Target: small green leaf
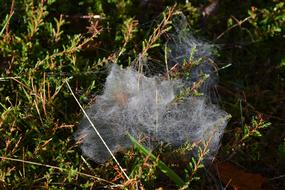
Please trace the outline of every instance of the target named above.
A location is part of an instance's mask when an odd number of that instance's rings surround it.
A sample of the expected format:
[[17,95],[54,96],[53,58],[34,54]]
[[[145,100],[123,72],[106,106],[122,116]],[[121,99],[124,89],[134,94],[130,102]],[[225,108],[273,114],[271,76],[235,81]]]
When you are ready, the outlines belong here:
[[253,135],[257,137],[261,137],[263,135],[258,131],[254,131],[254,134]]
[[154,44],[150,47],[152,48],[159,47],[161,45],[158,43]]

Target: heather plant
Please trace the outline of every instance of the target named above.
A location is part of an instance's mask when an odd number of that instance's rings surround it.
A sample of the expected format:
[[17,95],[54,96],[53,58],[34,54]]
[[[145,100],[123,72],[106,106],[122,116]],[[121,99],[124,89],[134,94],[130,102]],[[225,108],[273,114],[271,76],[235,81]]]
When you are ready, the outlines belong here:
[[[193,161],[190,165],[194,173],[203,166],[195,166],[202,164],[204,160],[212,160],[219,146],[219,142],[229,117],[229,115],[207,101],[205,97],[196,97],[191,94],[184,93],[186,88],[196,88],[195,90],[209,91],[206,86],[202,86],[204,81],[198,86],[194,87],[194,84],[199,82],[200,75],[207,74],[212,75],[208,80],[213,80],[211,77],[215,76],[213,66],[208,63],[208,59],[212,58],[210,51],[211,46],[200,40],[196,40],[193,36],[185,32],[186,28],[175,27],[175,33],[180,33],[177,39],[172,38],[172,43],[177,43],[169,48],[171,53],[168,59],[167,67],[175,67],[174,61],[177,67],[181,67],[186,72],[189,72],[190,78],[187,78],[183,75],[176,79],[163,80],[158,77],[145,77],[141,68],[148,64],[139,62],[138,71],[129,68],[124,70],[115,65],[112,66],[110,73],[107,77],[103,94],[101,96],[97,96],[95,104],[88,108],[85,115],[80,124],[79,130],[75,136],[76,140],[80,142],[83,153],[91,159],[99,163],[103,163],[107,161],[112,157],[116,160],[112,155],[120,152],[124,152],[132,146],[129,136],[130,135],[135,139],[145,139],[141,142],[151,150],[161,143],[167,143],[173,147],[179,147],[188,143],[191,144],[203,142],[208,143],[203,153],[201,148],[196,149],[200,154],[197,155],[198,162],[191,152],[184,151],[184,156]],[[147,60],[147,51],[154,47],[155,42],[160,34],[168,30],[162,29],[168,25],[164,23],[169,19],[169,15],[166,15],[164,20],[156,28],[148,41],[143,41],[143,48],[141,56],[144,56]],[[184,69],[185,60],[188,60],[191,67]],[[195,62],[198,57],[203,57],[206,61],[199,61]],[[184,22],[187,26],[186,19],[178,22],[179,25]],[[190,179],[192,179],[194,174],[190,174]],[[176,184],[181,187],[181,181]],[[205,47],[209,47],[207,53]],[[145,147],[140,149],[148,150]],[[177,22],[177,18],[172,23]],[[137,60],[135,58],[134,66]]]
[[[0,109],[1,115],[0,129],[1,133],[0,147],[1,161],[1,187],[9,189],[11,188],[50,187],[55,187],[52,183],[53,181],[70,182],[74,181],[74,173],[78,174],[78,169],[74,168],[80,161],[72,164],[70,158],[79,158],[79,154],[73,154],[71,133],[74,126],[71,117],[68,117],[65,99],[69,96],[63,88],[65,77],[77,73],[80,69],[78,68],[77,55],[79,50],[95,38],[99,34],[99,30],[86,37],[79,35],[63,35],[63,25],[66,23],[62,16],[53,18],[52,20],[46,20],[48,15],[48,8],[52,2],[48,2],[42,1],[37,3],[28,1],[12,1],[12,4],[7,2],[2,4],[3,8],[1,14],[10,13],[6,15],[1,30],[0,50],[1,68],[1,105]],[[64,171],[64,175],[55,175],[56,171]],[[17,159],[17,162],[11,162],[5,157]],[[21,164],[22,161],[23,171],[17,169]],[[64,138],[60,138],[59,133],[64,134]],[[58,152],[56,154],[50,153],[54,151]],[[17,22],[21,23],[17,27]],[[4,10],[10,10],[5,13]],[[25,162],[27,160],[32,162]]]
[[[212,162],[204,162],[211,159],[231,161],[250,171],[263,175],[271,189],[283,189],[282,184],[284,169],[284,136],[283,132],[284,118],[284,23],[284,3],[276,0],[264,1],[217,1],[216,8],[209,17],[202,12],[208,10],[207,1],[176,1],[176,6],[170,1],[77,0],[72,2],[65,0],[12,0],[0,2],[0,184],[0,189],[148,189],[163,188],[198,189],[210,187],[224,188],[232,184],[221,182],[220,173],[211,167]],[[103,152],[101,156],[90,154],[84,150],[84,138],[78,139],[85,126],[91,125],[86,120],[74,97],[78,98],[79,102],[94,120],[96,125],[106,139],[117,140],[110,147],[114,152],[119,165],[107,154],[101,144],[94,147],[95,151],[99,150]],[[104,110],[126,110],[122,113],[107,112],[116,116],[111,126],[127,124],[127,134],[111,135],[101,124],[107,125],[111,119],[95,109],[96,105]],[[211,125],[219,125],[218,135],[206,142],[195,142],[209,139],[208,134],[202,135],[179,133],[177,140],[172,137],[170,128],[159,134],[170,122],[175,128],[182,125],[181,131],[211,132]],[[132,90],[137,88],[130,79],[140,76],[148,88],[140,88],[147,96],[141,95]],[[132,111],[123,106],[129,105],[130,99],[139,101],[140,107],[128,106]],[[199,126],[206,121],[210,124],[198,129],[188,121],[188,117]],[[155,101],[155,92],[160,92],[164,102]],[[228,125],[224,130],[227,116],[225,110],[233,116]],[[192,113],[195,107],[201,109],[195,113],[201,116],[196,120]],[[112,91],[115,84],[123,89]],[[94,142],[101,143],[97,138],[90,138]],[[133,129],[129,120],[130,115],[134,124]],[[144,128],[138,132],[137,123]],[[94,132],[88,128],[88,133],[94,136]],[[101,164],[96,163],[96,158],[101,159]],[[220,92],[213,97],[213,90]],[[125,79],[125,83],[120,83],[121,78]],[[131,90],[124,85],[130,84]],[[222,118],[220,126],[218,118]],[[154,105],[159,105],[157,111]],[[119,166],[124,170],[125,176]],[[115,105],[109,105],[113,101]]]

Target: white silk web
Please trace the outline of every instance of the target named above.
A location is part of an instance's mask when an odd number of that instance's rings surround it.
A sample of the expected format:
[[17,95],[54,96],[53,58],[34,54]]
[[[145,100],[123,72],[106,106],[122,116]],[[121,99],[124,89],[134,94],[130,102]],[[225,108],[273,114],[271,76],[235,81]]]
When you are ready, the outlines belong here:
[[[175,24],[175,32],[171,34],[167,45],[170,50],[168,61],[170,67],[176,64],[181,64],[192,56],[193,48],[195,49],[194,59],[204,58],[200,64],[192,68],[191,72],[191,78],[186,80],[167,80],[157,77],[147,77],[131,68],[121,69],[118,65],[114,64],[107,78],[104,91],[102,95],[97,97],[96,103],[87,109],[86,112],[94,124],[111,151],[115,153],[129,149],[132,145],[128,135],[129,133],[137,139],[145,139],[144,144],[150,148],[161,142],[168,143],[174,147],[178,147],[186,143],[205,142],[209,142],[209,153],[206,159],[212,159],[215,155],[219,147],[220,140],[229,119],[229,114],[222,110],[217,106],[207,101],[207,97],[209,88],[217,83],[217,74],[213,66],[208,61],[213,58],[212,53],[213,49],[213,45],[197,39],[188,31],[185,17],[181,14],[181,18],[173,21]],[[81,148],[84,154],[96,162],[103,163],[112,157],[91,126],[86,117],[84,117],[81,122],[78,130],[75,135],[75,139],[81,141]],[[179,101],[175,101],[184,87],[189,87],[199,80],[201,73],[210,75],[200,90],[206,95],[202,97],[189,96]]]

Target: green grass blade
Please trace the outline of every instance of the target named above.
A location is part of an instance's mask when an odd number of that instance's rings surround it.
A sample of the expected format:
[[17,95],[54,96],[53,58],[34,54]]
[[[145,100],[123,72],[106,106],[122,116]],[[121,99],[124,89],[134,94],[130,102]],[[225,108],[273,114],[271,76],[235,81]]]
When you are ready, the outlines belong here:
[[1,37],[9,21],[9,15],[6,15],[6,16],[3,23],[4,23],[4,25],[0,32],[0,37]]
[[[162,172],[167,176],[179,187],[181,187],[185,185],[185,182],[171,169],[163,162],[160,160],[158,160],[158,167],[161,171]],[[147,148],[142,145],[133,137],[129,134],[129,136],[133,144],[137,147],[140,152],[146,156],[149,156],[150,160],[155,161],[153,162],[157,161],[157,160],[156,156],[151,153]]]

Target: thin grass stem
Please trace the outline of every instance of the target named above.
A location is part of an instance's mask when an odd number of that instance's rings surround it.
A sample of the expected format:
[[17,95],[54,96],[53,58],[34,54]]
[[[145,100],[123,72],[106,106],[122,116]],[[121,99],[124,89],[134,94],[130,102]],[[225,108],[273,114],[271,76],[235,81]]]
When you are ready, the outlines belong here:
[[112,157],[113,159],[116,163],[123,174],[126,178],[127,180],[131,180],[130,179],[124,170],[121,166],[120,164],[110,149],[103,138],[100,134],[99,132],[91,120],[88,115],[85,111],[76,97],[67,80],[65,80],[66,83],[68,88],[70,91],[75,100],[80,108],[84,114],[88,121],[91,125],[94,130],[99,137],[102,142]]

